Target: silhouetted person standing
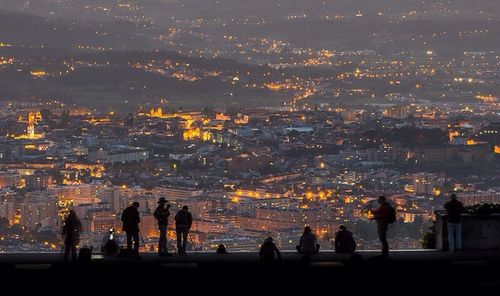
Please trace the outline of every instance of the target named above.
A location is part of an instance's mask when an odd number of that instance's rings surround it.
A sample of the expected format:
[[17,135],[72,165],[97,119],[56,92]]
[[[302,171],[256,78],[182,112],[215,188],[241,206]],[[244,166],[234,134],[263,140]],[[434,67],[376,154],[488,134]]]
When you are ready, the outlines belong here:
[[[127,249],[129,256],[133,257],[140,258],[139,253],[139,228],[140,218],[138,209],[140,204],[137,202],[133,202],[131,206],[127,207],[123,212],[121,218],[122,223],[123,221],[123,228],[122,230],[126,232],[127,242]],[[134,248],[132,252],[132,238],[134,243]]]
[[[279,250],[273,241],[273,237],[267,237],[261,247],[259,253],[260,261],[264,263],[272,263],[276,261],[274,260],[278,260],[281,261],[281,254]],[[276,253],[276,258],[275,256]]]
[[449,251],[452,252],[462,249],[462,233],[461,214],[464,213],[464,208],[462,203],[457,200],[457,196],[453,193],[450,197],[451,200],[444,205],[447,213],[447,223],[448,239]]
[[154,213],[154,215],[157,220],[160,234],[158,246],[158,256],[170,256],[169,252],[168,254],[167,241],[168,217],[171,215],[169,210],[170,206],[164,197],[161,197],[158,202],[159,204]]
[[315,254],[319,252],[319,244],[317,243],[317,239],[316,235],[312,232],[312,229],[308,226],[306,226],[303,233],[300,238],[299,243],[299,244],[296,248],[299,253],[302,254],[308,255]]
[[381,258],[386,260],[389,256],[389,248],[387,238],[387,233],[390,217],[391,206],[389,204],[386,200],[385,196],[379,196],[378,199],[379,207],[372,211],[375,219],[377,223],[377,230],[379,239],[382,245],[382,251]]
[[355,251],[356,247],[352,232],[348,231],[346,227],[344,225],[340,225],[339,230],[336,234],[335,239],[335,251],[336,253],[345,254],[351,254]]
[[189,211],[187,206],[183,206],[182,209],[177,212],[174,218],[176,225],[177,243],[177,247],[179,255],[186,255],[186,250],[188,235],[192,225],[192,215]]
[[76,262],[77,256],[76,248],[80,241],[80,234],[82,226],[80,221],[77,216],[75,210],[70,210],[68,215],[64,222],[63,231],[63,235],[65,236],[64,245],[64,262],[68,262],[69,253],[71,252],[72,258],[72,262]]

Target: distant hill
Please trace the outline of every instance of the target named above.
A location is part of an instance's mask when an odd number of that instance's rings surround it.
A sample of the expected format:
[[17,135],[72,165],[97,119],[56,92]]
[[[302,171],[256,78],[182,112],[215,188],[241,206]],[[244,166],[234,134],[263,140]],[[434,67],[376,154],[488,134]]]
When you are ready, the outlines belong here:
[[107,23],[102,26],[92,22],[80,22],[46,18],[29,14],[0,10],[0,41],[27,47],[31,46],[38,47],[42,46],[47,47],[67,47],[74,48],[79,45],[86,46],[120,49],[125,48],[146,48],[150,47],[150,38],[142,37],[138,33],[138,25],[123,21],[110,23]]

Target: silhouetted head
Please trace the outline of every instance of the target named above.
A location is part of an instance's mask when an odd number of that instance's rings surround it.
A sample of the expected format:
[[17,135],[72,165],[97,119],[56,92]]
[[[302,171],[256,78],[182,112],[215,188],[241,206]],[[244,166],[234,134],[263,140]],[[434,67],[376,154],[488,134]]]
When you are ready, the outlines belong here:
[[304,229],[304,234],[307,234],[312,233],[312,229],[308,226],[307,225]]
[[134,206],[137,210],[140,206],[139,202],[133,202],[132,204],[133,208]]
[[75,210],[70,210],[67,217],[69,219],[73,219],[77,217]]
[[378,197],[378,200],[379,204],[382,204],[386,202],[386,197],[382,195]]
[[183,205],[182,210],[187,211],[188,211],[188,206],[184,206]]
[[266,238],[264,242],[273,242],[273,238],[271,237],[267,237],[269,238]]
[[340,231],[346,231],[347,230],[346,226],[342,225],[340,225],[339,228]]
[[456,200],[457,198],[456,193],[455,195],[454,193],[450,195],[450,199],[452,200]]
[[217,251],[217,253],[221,254],[226,253],[226,248],[224,244],[219,244]]
[[158,201],[158,204],[164,204],[168,201],[164,198],[166,197],[160,197]]

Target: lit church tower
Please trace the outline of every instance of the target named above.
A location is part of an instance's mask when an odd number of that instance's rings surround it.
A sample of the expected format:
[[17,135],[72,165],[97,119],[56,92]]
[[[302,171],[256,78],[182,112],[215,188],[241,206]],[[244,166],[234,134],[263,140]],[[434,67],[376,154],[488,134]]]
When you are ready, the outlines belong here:
[[32,112],[30,112],[28,116],[27,137],[28,136],[29,139],[34,139],[35,137],[35,126],[36,114]]

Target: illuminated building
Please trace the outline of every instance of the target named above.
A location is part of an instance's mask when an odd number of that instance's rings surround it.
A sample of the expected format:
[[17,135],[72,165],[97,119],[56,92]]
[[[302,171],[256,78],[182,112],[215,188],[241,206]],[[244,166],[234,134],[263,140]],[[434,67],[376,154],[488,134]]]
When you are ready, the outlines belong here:
[[457,194],[459,200],[466,206],[474,205],[479,204],[500,204],[500,192],[492,190],[487,190],[489,191],[482,191],[466,193],[461,193]]
[[243,115],[239,117],[234,120],[235,124],[244,125],[249,123],[249,116],[247,115]]
[[160,196],[162,196],[168,199],[190,199],[198,197],[202,195],[203,194],[203,190],[198,190],[194,188],[180,187],[161,187],[163,188],[158,188],[154,191],[155,195]]
[[238,189],[233,193],[233,197],[241,198],[262,199],[275,199],[286,198],[290,197],[291,193],[290,191],[282,192],[273,192],[268,189],[264,188],[246,189],[241,188],[243,189]]
[[34,70],[30,72],[31,75],[37,78],[39,78],[44,77],[48,75],[48,73],[42,70]]
[[19,186],[21,185],[22,181],[22,177],[20,174],[11,172],[6,172],[2,171],[1,173],[0,171],[0,188],[20,187]]
[[193,129],[184,130],[183,133],[183,140],[186,141],[197,139],[201,138],[201,130],[198,128],[195,128]]
[[199,139],[204,141],[208,141],[212,140],[212,135],[211,133],[207,131],[203,131],[199,128],[192,128],[183,131],[183,140],[185,141],[189,141]]
[[127,127],[133,127],[135,124],[135,119],[133,114],[131,113],[130,113],[125,117],[124,121],[124,125]]
[[103,210],[98,209],[94,210],[87,211],[88,226],[87,227],[88,231],[106,233],[112,228],[117,230],[120,224],[116,216],[116,212],[108,210]]
[[105,169],[104,165],[98,164],[92,164],[72,163],[66,163],[65,165],[65,169],[75,170],[82,171],[89,171],[91,177],[101,178],[102,174],[105,170]]
[[35,130],[35,126],[37,122],[37,121],[41,119],[41,115],[40,112],[29,112],[27,119],[27,127],[26,134],[14,137],[16,138],[14,139],[39,139],[44,137],[44,135],[42,134],[36,134]]
[[21,211],[21,217],[20,224],[30,230],[36,229],[38,226],[45,227],[55,227],[57,224],[57,206],[56,199],[49,195],[42,193],[40,194],[34,194],[28,195],[22,204]]
[[397,106],[384,110],[383,115],[384,113],[384,117],[400,119],[404,119],[409,117],[411,115],[410,110],[411,109],[407,106]]
[[149,151],[143,149],[131,147],[125,147],[108,151],[101,148],[89,151],[89,160],[99,163],[113,164],[118,163],[131,163],[145,161],[149,159]]
[[218,121],[230,121],[231,119],[232,118],[228,115],[224,115],[223,113],[218,113],[217,112],[215,120],[216,119]]
[[20,216],[23,198],[15,192],[9,189],[2,189],[0,192],[0,217],[8,218],[10,226],[11,225],[20,223],[21,214]]
[[159,107],[155,110],[153,107],[150,111],[149,116],[151,117],[162,118],[163,116],[163,111],[161,107]]
[[91,184],[82,184],[80,185],[67,185],[51,187],[47,188],[47,192],[57,197],[57,199],[65,201],[70,201],[73,205],[86,204],[98,203],[100,200],[100,196],[96,195],[96,193]]
[[413,174],[412,180],[414,193],[418,195],[420,194],[433,195],[435,187],[437,187],[438,183],[437,176],[433,174],[429,173],[421,173],[419,174]]

